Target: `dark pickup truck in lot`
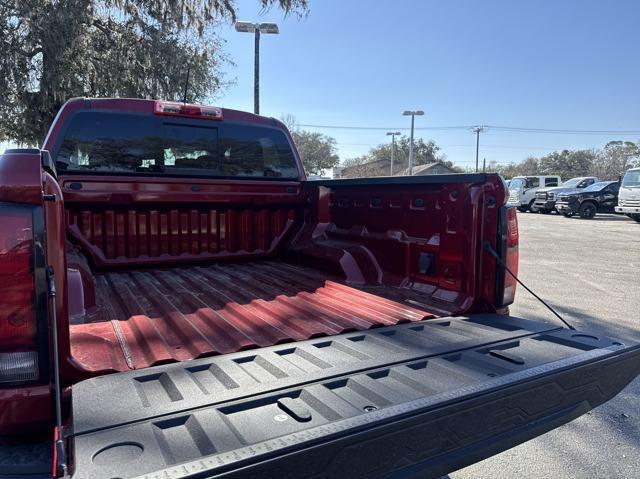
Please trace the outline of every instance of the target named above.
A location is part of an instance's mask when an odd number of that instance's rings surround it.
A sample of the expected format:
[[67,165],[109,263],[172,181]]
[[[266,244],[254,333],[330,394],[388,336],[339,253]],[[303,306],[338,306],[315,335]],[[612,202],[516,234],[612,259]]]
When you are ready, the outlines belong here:
[[613,213],[618,203],[618,197],[620,186],[620,181],[605,181],[595,183],[581,191],[575,191],[558,195],[556,206],[557,211],[567,218],[577,214],[584,219],[591,219],[598,213]]
[[593,184],[599,181],[596,177],[578,177],[567,180],[559,186],[547,188],[542,188],[536,191],[534,203],[534,208],[539,212],[545,214],[551,213],[555,208],[559,195],[565,193],[572,193],[577,191],[581,191]]
[[[518,235],[516,209],[506,206],[506,185],[497,174],[471,174],[308,181],[288,130],[278,120],[227,109],[148,100],[74,99],[64,104],[40,150],[11,150],[0,158],[0,435],[55,444],[53,466],[45,477],[108,478],[319,477],[436,477],[505,450],[566,423],[617,395],[640,371],[640,345],[508,315],[517,284],[506,268],[518,274]],[[2,474],[19,476],[33,470],[4,460]]]

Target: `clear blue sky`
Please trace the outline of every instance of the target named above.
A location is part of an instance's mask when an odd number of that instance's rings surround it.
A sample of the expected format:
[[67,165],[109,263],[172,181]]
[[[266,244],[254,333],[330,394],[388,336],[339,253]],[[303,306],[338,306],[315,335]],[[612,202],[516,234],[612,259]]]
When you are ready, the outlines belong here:
[[[482,124],[538,128],[601,130],[640,130],[640,1],[524,1],[346,0],[310,0],[311,8],[308,18],[285,17],[276,9],[261,15],[257,0],[239,0],[239,20],[278,22],[281,35],[263,35],[261,45],[261,114],[278,117],[286,113],[294,114],[300,124],[398,127],[408,127],[408,118],[400,116],[404,109],[423,109],[427,115],[417,120],[417,128]],[[490,130],[481,136],[481,157],[501,162],[518,161],[529,155],[541,155],[555,149],[601,147],[608,139],[640,140],[640,134],[621,135],[513,133]],[[219,31],[226,41],[225,49],[235,64],[227,66],[227,79],[236,83],[213,101],[218,105],[252,111],[253,37],[226,26]],[[434,131],[416,131],[416,135],[438,142],[449,159],[465,167],[474,163],[475,137],[466,130]],[[316,129],[337,139],[341,160],[365,153],[370,147],[387,140],[384,131]]]

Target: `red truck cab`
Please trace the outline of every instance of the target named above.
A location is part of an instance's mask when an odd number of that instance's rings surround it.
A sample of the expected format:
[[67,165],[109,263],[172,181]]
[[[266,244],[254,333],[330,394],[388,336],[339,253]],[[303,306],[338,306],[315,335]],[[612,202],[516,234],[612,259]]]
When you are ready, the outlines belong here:
[[[142,474],[163,474],[169,477],[208,477],[250,469],[253,475],[334,473],[350,463],[354,477],[371,470],[370,460],[356,445],[367,440],[375,449],[394,440],[408,449],[393,451],[374,476],[415,468],[427,474],[442,474],[540,434],[588,410],[617,393],[640,369],[639,347],[507,315],[515,293],[518,258],[518,235],[515,209],[506,206],[507,190],[499,175],[471,174],[308,181],[289,131],[278,120],[227,109],[149,100],[117,99],[72,99],[61,108],[41,150],[10,150],[0,157],[0,396],[0,435],[37,436],[38,431],[52,431],[56,406],[63,412],[54,474],[78,477],[132,477]],[[443,432],[432,448],[407,456],[406,451],[435,427]],[[309,460],[338,446],[354,452],[323,464]],[[506,402],[527,411],[512,421],[499,420]],[[555,398],[527,391],[551,391],[560,384],[567,388]]]

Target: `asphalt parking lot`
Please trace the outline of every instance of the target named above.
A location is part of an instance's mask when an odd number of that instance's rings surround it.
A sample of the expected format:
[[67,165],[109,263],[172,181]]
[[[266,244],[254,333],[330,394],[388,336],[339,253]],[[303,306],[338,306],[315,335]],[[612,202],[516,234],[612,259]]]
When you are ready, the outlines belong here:
[[[599,215],[591,220],[519,212],[520,250],[519,278],[553,306],[577,329],[586,329],[622,339],[640,341],[640,224],[625,217],[614,215]],[[640,378],[636,380],[614,399],[582,417],[545,435],[491,458],[451,474],[452,479],[509,478],[617,478],[640,479]],[[532,296],[520,288],[511,311],[513,315],[553,322],[551,314]]]

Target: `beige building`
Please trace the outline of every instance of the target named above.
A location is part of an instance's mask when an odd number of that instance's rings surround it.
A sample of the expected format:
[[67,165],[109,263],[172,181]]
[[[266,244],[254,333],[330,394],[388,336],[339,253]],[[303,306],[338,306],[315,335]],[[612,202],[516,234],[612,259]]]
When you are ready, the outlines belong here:
[[[390,172],[390,160],[384,159],[363,164],[346,167],[342,169],[340,177],[345,178],[372,177],[389,176]],[[413,176],[419,176],[437,174],[445,174],[456,173],[456,171],[439,162],[432,163],[415,166],[413,169]],[[397,171],[394,164],[394,176],[408,176],[408,170],[404,169],[400,171]]]

